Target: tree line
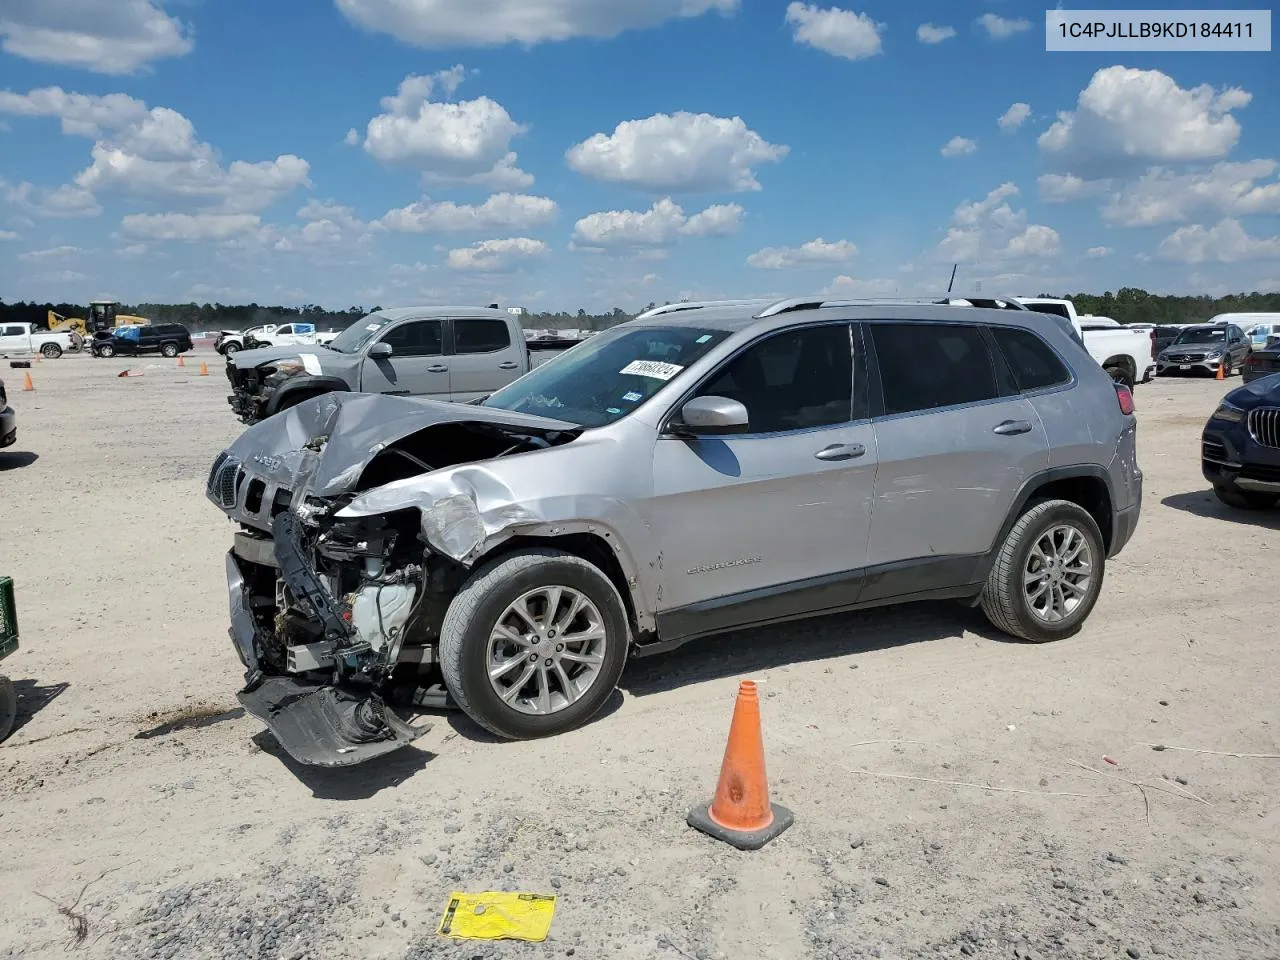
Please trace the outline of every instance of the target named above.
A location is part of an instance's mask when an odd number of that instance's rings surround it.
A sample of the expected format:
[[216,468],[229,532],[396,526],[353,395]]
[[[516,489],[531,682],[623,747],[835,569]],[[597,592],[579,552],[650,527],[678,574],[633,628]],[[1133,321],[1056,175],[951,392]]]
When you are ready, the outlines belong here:
[[[1248,312],[1280,312],[1280,293],[1239,293],[1217,298],[1206,296],[1170,296],[1153,294],[1139,288],[1123,288],[1113,293],[1064,295],[1075,303],[1078,313],[1109,317],[1121,323],[1180,324],[1202,322],[1219,313]],[[193,331],[242,330],[250,326],[310,321],[323,331],[343,329],[360,318],[381,308],[354,306],[337,312],[312,304],[299,307],[197,303],[178,304],[141,303],[119,307],[121,313],[148,318],[152,323],[181,323]],[[617,306],[607,313],[593,314],[586,311],[524,312],[520,320],[526,329],[574,330],[603,330],[636,316]],[[0,301],[0,322],[25,322],[44,327],[49,310],[66,317],[84,317],[88,309],[84,305]],[[642,309],[652,309],[657,303],[652,302]]]

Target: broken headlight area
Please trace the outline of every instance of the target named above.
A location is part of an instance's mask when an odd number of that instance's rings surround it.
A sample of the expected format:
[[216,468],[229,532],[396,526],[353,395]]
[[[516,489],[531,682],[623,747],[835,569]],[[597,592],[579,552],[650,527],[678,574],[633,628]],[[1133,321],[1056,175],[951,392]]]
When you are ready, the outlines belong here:
[[404,689],[417,690],[423,671],[432,668],[431,648],[448,602],[452,564],[429,553],[419,538],[414,512],[335,522],[331,510],[308,500],[298,513],[285,511],[275,518],[271,537],[247,530],[239,534],[227,569],[232,597],[232,638],[246,670],[246,686],[238,697],[243,705],[270,728],[287,752],[300,762],[333,766],[359,762],[404,746],[430,728],[409,726],[391,707]]

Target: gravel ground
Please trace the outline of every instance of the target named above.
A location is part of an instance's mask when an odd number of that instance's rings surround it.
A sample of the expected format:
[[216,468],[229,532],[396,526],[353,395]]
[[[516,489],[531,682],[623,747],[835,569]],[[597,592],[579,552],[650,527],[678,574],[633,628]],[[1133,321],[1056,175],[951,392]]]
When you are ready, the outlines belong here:
[[[227,640],[223,558],[232,529],[202,495],[209,463],[239,429],[226,406],[220,358],[208,353],[173,361],[72,358],[32,366],[35,393],[22,392],[22,371],[0,369],[20,419],[20,443],[0,455],[0,568],[17,579],[23,649],[3,664],[23,692],[21,726],[1,748],[0,844],[6,852],[0,956],[62,957],[80,931],[79,956],[145,958],[816,958],[1277,958],[1280,954],[1280,761],[1152,749],[1146,742],[1250,754],[1280,754],[1277,643],[1253,610],[1280,573],[1274,535],[1280,516],[1231,514],[1208,494],[1198,471],[1198,428],[1230,383],[1164,381],[1138,388],[1140,461],[1147,475],[1145,512],[1134,542],[1109,568],[1102,598],[1082,635],[1047,647],[1003,642],[974,611],[933,603],[741,633],[630,666],[611,708],[587,728],[546,742],[497,744],[460,717],[441,717],[415,747],[349,772],[300,769],[235,704],[240,670]],[[761,852],[740,853],[687,828],[686,810],[712,795],[738,679],[760,682],[771,790],[796,813],[796,825]],[[451,890],[531,890],[560,896],[550,939],[542,944],[452,942],[433,934]],[[126,365],[145,376],[116,379]]]

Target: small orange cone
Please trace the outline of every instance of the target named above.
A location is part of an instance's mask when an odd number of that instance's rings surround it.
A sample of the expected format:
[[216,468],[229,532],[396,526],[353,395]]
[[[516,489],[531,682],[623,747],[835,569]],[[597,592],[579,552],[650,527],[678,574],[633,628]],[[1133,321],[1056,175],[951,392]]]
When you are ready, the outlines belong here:
[[769,801],[757,687],[753,681],[741,681],[716,792],[711,804],[702,804],[690,811],[686,820],[690,826],[742,850],[757,850],[794,824],[792,811]]
[[208,376],[208,370],[206,361],[201,361],[199,369],[199,376]]
[[1216,380],[1225,380],[1224,369],[1224,364],[1220,363],[1217,369],[1215,377]]
[[179,355],[177,359],[178,359],[177,366],[180,367],[185,367],[185,362],[183,356]]
[[23,388],[24,392],[34,391],[34,385],[30,374],[28,371],[25,375]]

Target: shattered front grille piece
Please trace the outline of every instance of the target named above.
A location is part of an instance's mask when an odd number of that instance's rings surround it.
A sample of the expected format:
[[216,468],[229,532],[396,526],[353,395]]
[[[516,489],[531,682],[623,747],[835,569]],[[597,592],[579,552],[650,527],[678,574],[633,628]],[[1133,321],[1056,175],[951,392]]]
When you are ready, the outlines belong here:
[[238,459],[224,452],[217,458],[211,471],[207,486],[207,494],[212,498],[216,498],[220,506],[226,509],[235,508],[239,485],[243,477]]

